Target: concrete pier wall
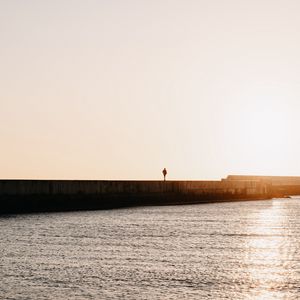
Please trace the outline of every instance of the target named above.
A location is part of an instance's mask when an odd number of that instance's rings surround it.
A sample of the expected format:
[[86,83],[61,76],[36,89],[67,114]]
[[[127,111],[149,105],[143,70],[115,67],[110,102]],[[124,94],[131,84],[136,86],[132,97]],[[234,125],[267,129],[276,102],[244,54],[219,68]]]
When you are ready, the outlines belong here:
[[277,197],[290,195],[300,195],[300,177],[294,176],[257,176],[237,175],[230,175],[225,179],[222,180],[228,182],[232,181],[236,182],[239,181],[243,182],[244,181],[254,181],[259,182],[266,185],[274,197],[277,196]]
[[240,200],[261,199],[269,198],[269,192],[266,184],[259,181],[236,181],[232,180],[224,181],[115,181],[49,180],[0,180],[0,213],[5,213],[47,211],[81,210],[92,209],[103,209],[130,206],[155,205],[184,204]]
[[97,181],[63,180],[0,180],[0,194],[15,195],[45,194],[55,195],[58,194],[76,194],[80,193],[85,194],[104,194],[113,193],[136,192],[158,192],[171,189],[171,184],[164,185],[163,182],[123,181]]
[[248,195],[255,194],[266,194],[266,185],[258,181],[171,181],[94,181],[60,180],[0,180],[0,195],[54,195],[61,194],[65,195],[84,194],[102,194],[143,193],[162,193],[169,192],[189,194],[190,193],[196,194],[209,193],[228,193],[235,194],[244,193]]
[[236,195],[240,194],[247,195],[255,195],[259,194],[264,195],[268,193],[267,189],[267,185],[258,181],[235,181],[186,181],[178,182],[179,190],[185,193],[204,194],[208,193],[217,194],[222,194],[227,193]]

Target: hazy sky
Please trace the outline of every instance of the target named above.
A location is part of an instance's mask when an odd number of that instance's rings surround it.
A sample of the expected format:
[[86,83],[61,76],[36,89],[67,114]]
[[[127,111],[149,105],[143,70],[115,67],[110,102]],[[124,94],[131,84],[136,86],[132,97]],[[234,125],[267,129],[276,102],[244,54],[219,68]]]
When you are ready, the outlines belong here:
[[117,179],[158,179],[162,177],[161,169],[167,167],[170,179],[217,179],[231,173],[256,174],[300,175],[300,0],[225,0],[105,0],[50,0],[0,0],[0,178]]

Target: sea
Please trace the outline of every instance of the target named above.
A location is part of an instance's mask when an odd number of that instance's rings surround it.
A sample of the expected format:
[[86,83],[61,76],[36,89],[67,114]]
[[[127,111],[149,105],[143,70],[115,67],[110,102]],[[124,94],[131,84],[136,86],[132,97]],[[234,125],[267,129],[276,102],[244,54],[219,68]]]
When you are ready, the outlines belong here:
[[289,199],[276,199],[264,201],[253,201],[174,206],[152,206],[109,210],[0,216],[0,299],[117,299],[300,299],[300,196]]

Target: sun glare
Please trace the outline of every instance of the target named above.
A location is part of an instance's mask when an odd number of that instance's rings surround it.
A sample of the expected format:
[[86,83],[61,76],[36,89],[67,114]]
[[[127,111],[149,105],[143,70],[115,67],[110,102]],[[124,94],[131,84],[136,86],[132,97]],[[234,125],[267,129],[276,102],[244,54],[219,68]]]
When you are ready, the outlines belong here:
[[249,268],[248,270],[250,278],[253,284],[253,288],[251,291],[251,299],[260,300],[283,299],[277,289],[279,286],[288,284],[286,276],[281,275],[285,273],[284,261],[288,260],[289,239],[285,236],[284,231],[287,225],[288,219],[284,213],[283,204],[274,200],[268,208],[253,213],[253,217],[258,221],[250,226],[249,225],[248,232],[249,238],[247,246],[248,250],[245,261]]
[[264,170],[271,175],[280,172],[288,156],[288,145],[290,141],[289,136],[289,118],[287,109],[279,103],[265,100],[255,100],[257,101],[252,101],[250,105],[244,108],[242,113],[241,113],[238,131],[240,145],[242,152],[246,157],[254,172],[260,173],[260,170]]

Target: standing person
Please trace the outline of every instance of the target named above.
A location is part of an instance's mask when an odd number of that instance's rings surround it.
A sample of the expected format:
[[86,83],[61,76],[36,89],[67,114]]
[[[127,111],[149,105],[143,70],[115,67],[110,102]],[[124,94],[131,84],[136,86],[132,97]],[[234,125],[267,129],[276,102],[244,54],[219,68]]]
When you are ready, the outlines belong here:
[[167,171],[165,167],[162,172],[164,177],[164,181],[166,181],[166,179]]

